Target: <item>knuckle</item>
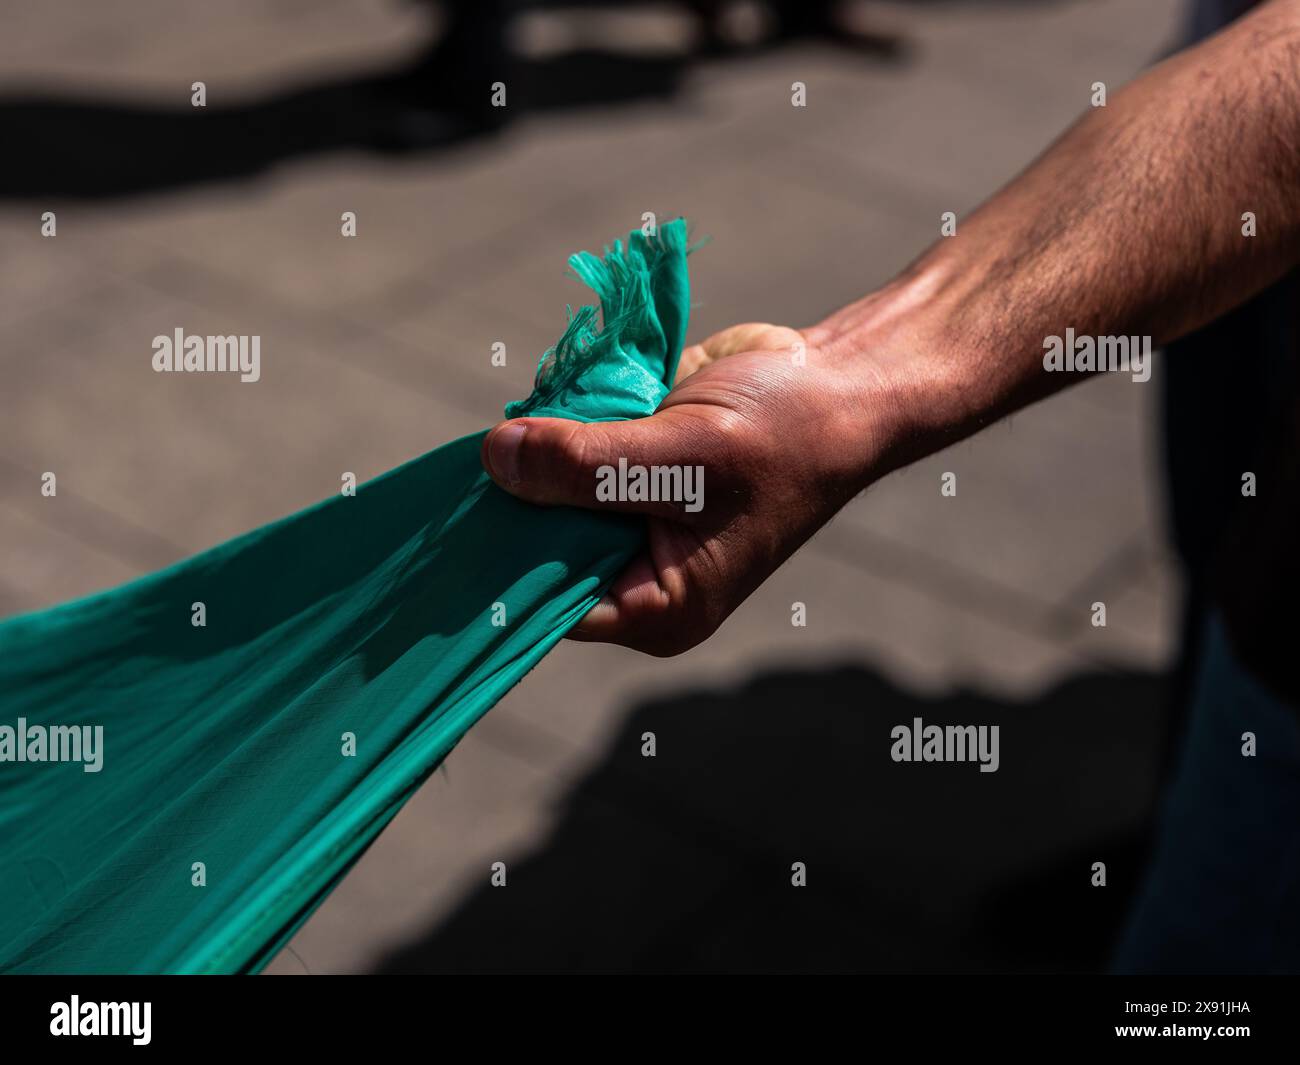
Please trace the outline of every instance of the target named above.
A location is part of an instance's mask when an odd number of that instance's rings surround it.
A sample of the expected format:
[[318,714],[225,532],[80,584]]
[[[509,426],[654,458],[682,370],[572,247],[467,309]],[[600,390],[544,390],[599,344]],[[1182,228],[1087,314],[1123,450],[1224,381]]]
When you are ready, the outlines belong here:
[[720,416],[700,442],[700,449],[708,464],[727,476],[744,478],[753,472],[755,458],[760,457],[749,418],[744,414],[728,410]]

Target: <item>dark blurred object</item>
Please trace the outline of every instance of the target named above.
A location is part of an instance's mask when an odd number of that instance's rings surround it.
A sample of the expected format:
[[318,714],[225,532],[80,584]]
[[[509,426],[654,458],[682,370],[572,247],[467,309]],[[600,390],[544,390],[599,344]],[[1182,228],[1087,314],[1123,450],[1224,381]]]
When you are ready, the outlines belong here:
[[[697,0],[686,4],[700,19],[697,47],[682,54],[661,55],[584,49],[536,60],[515,54],[509,46],[511,20],[524,10],[621,8],[637,6],[599,0],[557,5],[540,0],[465,0],[441,5],[444,30],[419,56],[394,70],[305,86],[235,106],[190,107],[187,100],[162,107],[32,93],[11,93],[0,99],[0,142],[6,147],[6,165],[0,172],[0,196],[12,198],[60,197],[99,198],[148,193],[167,188],[251,177],[286,159],[346,149],[406,153],[453,145],[494,132],[524,112],[674,97],[691,63],[704,56],[736,55],[810,36],[855,44],[881,57],[899,54],[898,40],[844,29],[834,16],[836,3],[783,1],[770,5],[766,31],[746,45],[727,33],[726,10],[736,5]],[[508,106],[493,106],[493,84],[508,86]]]

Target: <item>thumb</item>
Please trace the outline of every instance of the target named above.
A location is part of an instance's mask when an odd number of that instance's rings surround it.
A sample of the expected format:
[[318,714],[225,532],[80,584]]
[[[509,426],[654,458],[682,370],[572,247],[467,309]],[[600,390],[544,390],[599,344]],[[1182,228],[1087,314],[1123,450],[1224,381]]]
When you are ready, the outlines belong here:
[[484,468],[498,485],[515,496],[541,505],[567,505],[593,509],[607,509],[689,520],[703,505],[703,456],[708,453],[699,419],[676,415],[670,410],[632,421],[587,423],[555,418],[523,418],[500,423],[485,436],[481,455]]

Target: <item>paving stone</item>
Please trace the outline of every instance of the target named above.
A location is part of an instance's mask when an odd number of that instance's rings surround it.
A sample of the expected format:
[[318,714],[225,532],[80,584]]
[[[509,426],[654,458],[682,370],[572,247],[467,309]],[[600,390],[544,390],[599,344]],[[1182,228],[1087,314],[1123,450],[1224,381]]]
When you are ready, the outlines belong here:
[[[0,419],[0,447],[14,464],[29,471],[54,470],[63,487],[108,511],[134,519],[187,552],[199,550],[333,494],[346,470],[364,481],[420,453],[480,427],[480,422],[433,398],[417,395],[343,362],[320,359],[292,324],[230,306],[223,312],[165,296],[137,282],[119,282],[65,312],[83,322],[82,342],[43,353],[42,359],[7,358],[8,382]],[[191,334],[261,334],[262,378],[247,384],[234,375],[154,373],[151,368],[152,339],[179,327]]]
[[[31,508],[22,508],[7,500],[0,500],[0,542],[5,546],[5,560],[0,588],[0,619],[80,597],[124,582],[138,575],[138,571],[111,554],[86,543],[74,534],[61,529],[59,511],[67,497],[42,498],[39,494],[39,481],[34,481],[36,501]],[[32,512],[40,513],[41,508],[50,513],[42,521],[32,516]]]
[[22,0],[10,14],[10,26],[0,46],[4,77],[0,87],[38,85],[74,95],[91,92],[103,104],[115,95],[162,104],[161,93],[174,92],[176,106],[186,106],[192,81],[207,80],[213,104],[220,101],[223,84],[242,94],[292,82],[316,72],[329,71],[336,77],[350,67],[364,68],[386,58],[404,55],[425,38],[434,24],[420,5],[397,5],[378,0],[355,3],[245,0],[214,6],[198,0],[135,0],[127,7],[92,4],[78,10],[74,19],[66,10],[32,0]]
[[[1146,420],[1114,416],[1068,394],[1030,408],[879,482],[847,507],[840,521],[869,538],[879,536],[893,544],[888,565],[907,564],[915,580],[961,583],[969,578],[971,591],[1017,615],[1020,623],[1039,624],[1072,603],[1081,611],[1097,597],[1089,591],[1092,575],[1101,572],[1112,553],[1133,539],[1150,544],[1161,517],[1160,485],[1146,437]],[[1111,377],[1079,387],[1111,391],[1141,390],[1147,404],[1154,402],[1154,386]],[[943,476],[955,474],[956,496],[941,495]]]
[[[549,237],[490,283],[465,291],[466,298],[481,304],[500,289],[516,293],[513,312],[539,324],[562,325],[555,308],[588,301],[591,293],[558,269],[573,249],[599,250],[609,235],[638,226],[642,211],[652,210],[661,218],[673,218],[686,204],[697,235],[710,239],[692,258],[692,304],[690,337],[697,340],[731,324],[761,317],[771,321],[807,324],[887,279],[890,268],[872,255],[876,244],[896,245],[900,224],[892,213],[866,204],[848,206],[827,200],[815,189],[802,189],[782,179],[754,171],[742,177],[728,172],[689,173],[680,168],[643,175],[589,198],[579,217],[570,218],[569,237]],[[819,279],[815,286],[796,282],[812,275]],[[852,231],[858,239],[843,240],[845,231]]]

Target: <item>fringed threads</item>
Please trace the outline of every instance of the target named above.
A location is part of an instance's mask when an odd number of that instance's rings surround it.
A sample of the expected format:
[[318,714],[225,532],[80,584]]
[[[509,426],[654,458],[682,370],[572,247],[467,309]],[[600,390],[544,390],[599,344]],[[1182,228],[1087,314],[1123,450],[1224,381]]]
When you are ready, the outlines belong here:
[[[533,393],[526,399],[509,404],[505,412],[508,419],[538,412],[560,413],[572,392],[581,391],[579,381],[595,369],[621,360],[634,363],[645,373],[653,373],[665,391],[670,383],[662,379],[675,369],[676,352],[669,352],[656,303],[656,285],[661,271],[670,264],[677,265],[694,248],[687,247],[687,226],[681,218],[657,227],[653,235],[634,230],[625,243],[616,240],[600,257],[586,251],[573,254],[568,263],[571,273],[593,291],[599,300],[599,324],[597,306],[585,305],[575,311],[569,306],[567,327],[555,346],[544,353],[538,364]],[[660,366],[649,366],[651,352]]]

